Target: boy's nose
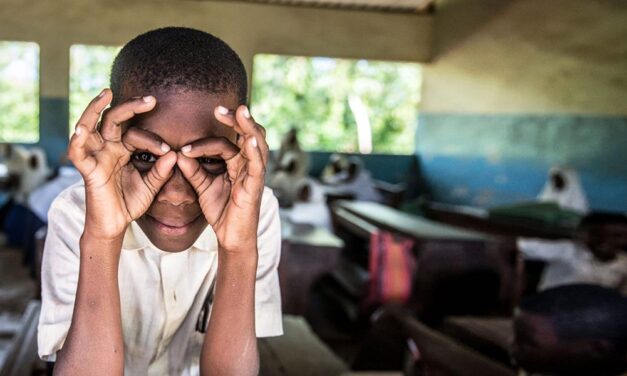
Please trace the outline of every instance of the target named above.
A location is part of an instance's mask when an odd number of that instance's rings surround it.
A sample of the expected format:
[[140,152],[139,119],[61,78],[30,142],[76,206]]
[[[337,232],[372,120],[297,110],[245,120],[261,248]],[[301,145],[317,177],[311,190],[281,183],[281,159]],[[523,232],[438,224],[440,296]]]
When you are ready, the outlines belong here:
[[197,196],[193,188],[179,169],[175,165],[173,174],[170,178],[164,185],[157,196],[157,200],[161,203],[165,203],[176,206],[177,206],[195,203]]

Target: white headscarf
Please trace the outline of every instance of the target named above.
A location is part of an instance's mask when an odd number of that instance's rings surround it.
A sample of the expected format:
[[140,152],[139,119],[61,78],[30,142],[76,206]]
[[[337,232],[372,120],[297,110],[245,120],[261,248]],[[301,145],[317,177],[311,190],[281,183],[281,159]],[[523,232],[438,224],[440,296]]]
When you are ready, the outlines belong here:
[[[551,168],[548,175],[548,179],[543,189],[538,198],[541,202],[555,202],[563,209],[569,210],[584,214],[588,212],[589,208],[586,196],[577,173],[573,168],[556,166]],[[564,186],[561,190],[555,186],[552,177],[557,174],[561,175],[564,181]]]
[[[299,181],[296,186],[297,197],[292,208],[289,209],[289,218],[294,223],[306,223],[332,231],[332,226],[331,219],[328,207],[326,203],[326,195],[322,186],[312,179],[304,178]],[[307,201],[302,201],[298,196],[300,192],[305,186],[309,186],[309,196]]]

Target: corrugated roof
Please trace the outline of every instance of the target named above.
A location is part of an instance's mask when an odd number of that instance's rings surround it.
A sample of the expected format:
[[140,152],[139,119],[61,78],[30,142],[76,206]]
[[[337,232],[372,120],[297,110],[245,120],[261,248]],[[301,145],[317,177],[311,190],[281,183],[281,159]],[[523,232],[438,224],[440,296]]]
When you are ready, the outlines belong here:
[[[362,10],[371,11],[398,12],[405,13],[423,13],[427,11],[434,0],[239,0],[237,1],[253,3],[296,6],[343,9]],[[231,0],[216,0],[219,1],[233,1]]]

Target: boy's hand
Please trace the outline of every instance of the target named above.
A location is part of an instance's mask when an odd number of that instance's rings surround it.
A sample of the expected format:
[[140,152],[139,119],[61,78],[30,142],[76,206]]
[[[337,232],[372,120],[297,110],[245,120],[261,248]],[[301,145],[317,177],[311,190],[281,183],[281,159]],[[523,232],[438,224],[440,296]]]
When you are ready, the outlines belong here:
[[[198,193],[200,205],[207,220],[216,233],[220,249],[229,252],[244,251],[257,248],[257,231],[268,149],[263,128],[253,120],[246,106],[240,106],[233,115],[225,108],[220,106],[215,109],[216,119],[234,129],[238,136],[237,146],[223,138],[207,138],[183,147],[179,153],[177,164],[184,175]],[[213,176],[198,163],[197,158],[217,158],[223,159],[226,163],[227,170],[225,174]]]
[[[155,196],[172,174],[172,169],[176,162],[176,153],[170,151],[169,146],[154,137],[147,137],[141,129],[132,128],[122,137],[122,124],[137,114],[147,112],[154,108],[156,101],[154,97],[133,98],[103,112],[112,99],[112,92],[106,89],[88,105],[77,124],[75,133],[71,138],[68,154],[70,159],[81,174],[85,182],[86,194],[86,212],[85,233],[98,239],[117,239],[122,238],[130,222],[142,215],[150,206]],[[129,162],[132,153],[139,150],[144,151],[159,157],[150,170],[142,174]]]

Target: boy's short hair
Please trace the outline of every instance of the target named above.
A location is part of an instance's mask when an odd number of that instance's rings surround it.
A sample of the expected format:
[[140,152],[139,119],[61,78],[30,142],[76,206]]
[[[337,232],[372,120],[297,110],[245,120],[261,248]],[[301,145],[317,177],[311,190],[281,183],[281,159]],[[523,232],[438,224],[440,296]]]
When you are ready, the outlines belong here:
[[582,339],[592,339],[607,340],[614,344],[618,349],[625,349],[627,342],[627,298],[623,297],[618,291],[600,286],[583,284],[574,284],[548,289],[534,296],[524,299],[519,306],[522,311],[528,312],[548,317],[552,322],[559,340]]
[[236,52],[220,39],[206,32],[184,27],[167,27],[149,31],[136,37],[125,45],[114,60],[111,72],[111,87],[114,96],[112,104],[117,104],[121,99],[123,89],[128,86],[144,90],[148,93],[156,89],[167,90],[200,91],[215,94],[235,93],[241,105],[246,102],[247,90],[247,78],[244,66]]
[[591,213],[587,215],[580,221],[579,226],[582,227],[597,225],[614,224],[623,225],[627,226],[627,215],[621,213],[607,212],[596,211]]

